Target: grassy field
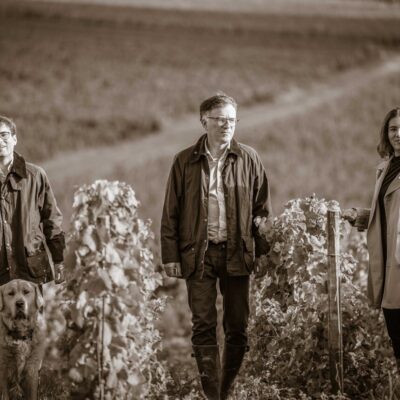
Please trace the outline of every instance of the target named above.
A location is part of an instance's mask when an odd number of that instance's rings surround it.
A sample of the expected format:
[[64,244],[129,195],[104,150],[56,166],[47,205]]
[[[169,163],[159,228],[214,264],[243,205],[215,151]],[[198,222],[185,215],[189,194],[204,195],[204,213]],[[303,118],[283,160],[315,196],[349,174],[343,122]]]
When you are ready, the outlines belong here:
[[60,152],[101,144],[110,144],[156,132],[166,120],[173,120],[182,115],[196,110],[200,101],[220,88],[236,97],[243,106],[275,99],[290,90],[306,87],[342,71],[379,60],[394,53],[400,46],[399,19],[394,17],[376,18],[325,16],[316,17],[305,15],[297,17],[290,15],[184,11],[63,5],[5,1],[0,4],[0,83],[2,90],[0,101],[0,112],[14,118],[20,129],[19,150],[30,159],[36,161],[53,157]]

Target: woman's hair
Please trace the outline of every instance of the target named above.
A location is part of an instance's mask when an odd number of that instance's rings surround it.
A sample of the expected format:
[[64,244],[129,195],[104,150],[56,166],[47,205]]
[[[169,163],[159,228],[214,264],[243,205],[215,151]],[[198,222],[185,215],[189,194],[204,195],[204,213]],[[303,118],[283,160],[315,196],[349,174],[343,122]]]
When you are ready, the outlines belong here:
[[388,112],[384,119],[380,133],[380,140],[378,145],[377,150],[379,154],[383,159],[390,156],[394,153],[394,149],[390,143],[388,135],[388,128],[389,122],[392,118],[396,117],[400,117],[400,107],[396,107]]

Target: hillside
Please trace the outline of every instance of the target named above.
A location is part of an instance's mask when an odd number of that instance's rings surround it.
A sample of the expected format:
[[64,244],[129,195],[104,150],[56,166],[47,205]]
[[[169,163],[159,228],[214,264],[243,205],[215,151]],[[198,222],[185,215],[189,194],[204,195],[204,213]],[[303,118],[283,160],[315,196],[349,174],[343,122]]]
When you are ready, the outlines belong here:
[[351,69],[372,65],[397,53],[400,43],[399,18],[394,14],[372,18],[355,15],[298,15],[287,13],[264,13],[178,10],[81,5],[2,1],[0,5],[0,84],[2,89],[0,112],[15,119],[19,127],[19,149],[29,160],[42,161],[63,152],[103,145],[110,145],[156,133],[187,114],[195,112],[202,99],[221,89],[235,97],[243,107],[262,103],[272,103],[282,96],[324,81]]

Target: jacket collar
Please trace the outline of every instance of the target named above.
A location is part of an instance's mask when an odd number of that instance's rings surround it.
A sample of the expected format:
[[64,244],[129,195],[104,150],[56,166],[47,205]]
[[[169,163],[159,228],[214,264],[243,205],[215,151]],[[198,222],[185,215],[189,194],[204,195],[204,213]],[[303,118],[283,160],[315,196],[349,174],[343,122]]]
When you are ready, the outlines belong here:
[[[375,215],[375,212],[378,200],[379,193],[387,170],[390,164],[392,157],[390,157],[378,163],[377,170],[375,188],[373,196],[371,210],[370,214],[369,225],[371,224],[373,219]],[[388,191],[387,189],[385,196],[387,195]]]
[[10,172],[9,181],[13,190],[19,190],[21,189],[21,185],[20,180],[22,179],[26,179],[27,177],[26,164],[24,158],[20,155],[18,153],[14,152],[13,159],[13,163]]
[[[194,163],[198,161],[202,156],[206,157],[206,149],[205,145],[207,136],[207,134],[203,134],[199,139],[195,145],[191,153],[190,158],[190,162]],[[238,156],[242,156],[242,151],[238,143],[238,142],[233,139],[232,139],[228,150],[227,157],[228,158],[231,154],[237,157]]]
[[24,159],[21,155],[16,152],[14,152],[13,164],[10,172],[16,173],[19,177],[23,178],[27,178],[26,163]]

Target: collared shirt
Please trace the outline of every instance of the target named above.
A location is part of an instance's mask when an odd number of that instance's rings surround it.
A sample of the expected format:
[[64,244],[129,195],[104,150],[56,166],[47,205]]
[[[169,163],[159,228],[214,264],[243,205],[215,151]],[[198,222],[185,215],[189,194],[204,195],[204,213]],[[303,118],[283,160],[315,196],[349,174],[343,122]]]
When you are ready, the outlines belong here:
[[228,151],[227,148],[219,158],[213,158],[209,149],[206,140],[205,147],[210,173],[209,186],[208,209],[208,239],[216,243],[222,242],[227,240],[226,213],[224,192],[222,176],[222,172]]

